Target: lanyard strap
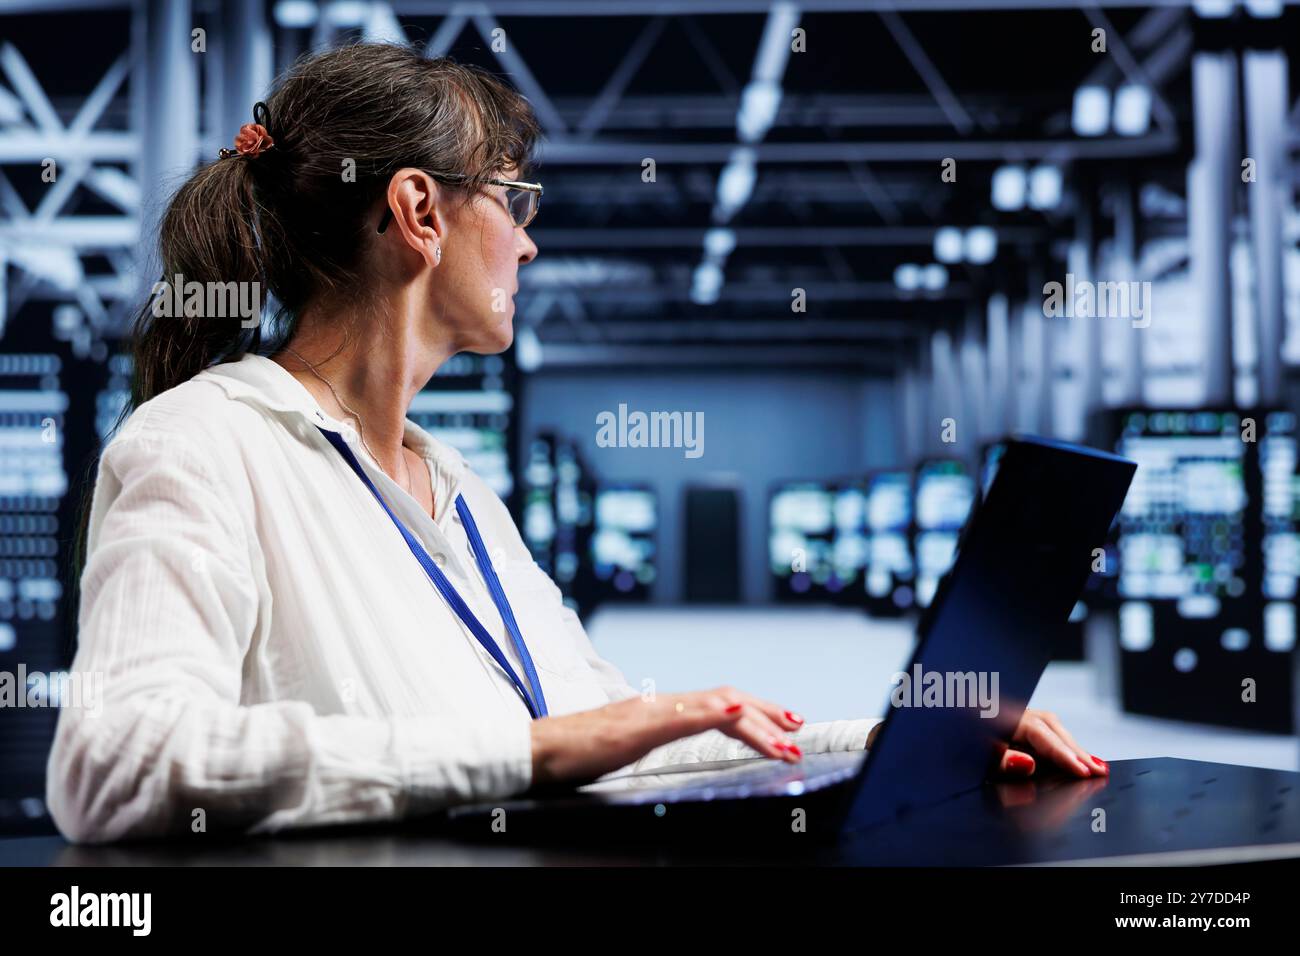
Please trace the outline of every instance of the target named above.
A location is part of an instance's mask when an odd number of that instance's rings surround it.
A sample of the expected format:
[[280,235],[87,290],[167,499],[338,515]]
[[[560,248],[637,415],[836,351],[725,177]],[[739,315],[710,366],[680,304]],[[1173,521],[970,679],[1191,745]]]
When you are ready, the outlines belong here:
[[421,544],[392,512],[362,468],[341,434],[316,426],[340,453],[369,489],[392,520],[433,584],[479,642],[508,675],[523,698],[530,714],[535,719],[549,714],[537,673],[508,600],[496,574],[472,515],[462,496],[457,496],[456,505],[477,562],[515,648],[519,655],[532,690],[531,695],[493,638],[478,620],[443,572],[430,558]]

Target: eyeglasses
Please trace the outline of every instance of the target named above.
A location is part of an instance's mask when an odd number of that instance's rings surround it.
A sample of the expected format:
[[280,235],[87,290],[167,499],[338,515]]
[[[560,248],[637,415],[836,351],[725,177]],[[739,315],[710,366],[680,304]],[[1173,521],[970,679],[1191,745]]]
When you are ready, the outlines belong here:
[[[516,229],[526,227],[535,217],[539,208],[543,189],[540,184],[494,179],[487,179],[486,184],[504,187],[506,191],[506,205]],[[462,174],[429,174],[436,180],[451,183],[458,183],[470,178]],[[385,212],[378,225],[377,232],[383,234],[392,218],[392,211],[390,207]]]

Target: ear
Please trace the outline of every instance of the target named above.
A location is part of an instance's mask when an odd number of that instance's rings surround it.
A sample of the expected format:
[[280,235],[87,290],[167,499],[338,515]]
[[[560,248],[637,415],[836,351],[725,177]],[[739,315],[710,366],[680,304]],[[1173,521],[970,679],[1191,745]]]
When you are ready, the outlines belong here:
[[441,244],[447,228],[446,206],[448,195],[437,181],[422,170],[414,168],[401,168],[391,177],[386,194],[387,208],[393,216],[384,233],[394,236],[393,241],[399,241],[421,256],[429,267],[436,268],[441,262]]

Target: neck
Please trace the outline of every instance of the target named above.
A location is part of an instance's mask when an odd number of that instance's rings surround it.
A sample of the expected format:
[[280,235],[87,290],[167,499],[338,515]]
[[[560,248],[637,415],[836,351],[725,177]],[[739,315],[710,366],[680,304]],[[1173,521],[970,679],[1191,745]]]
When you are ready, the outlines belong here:
[[[412,400],[456,349],[430,332],[427,317],[411,302],[383,303],[376,314],[359,323],[361,329],[349,342],[344,329],[346,316],[322,309],[304,310],[288,348],[270,356],[302,383],[325,410],[343,422],[360,420],[358,431],[383,470],[398,481],[408,473],[403,454],[405,419]],[[322,379],[326,379],[338,394],[338,399]],[[319,378],[303,362],[313,365]]]

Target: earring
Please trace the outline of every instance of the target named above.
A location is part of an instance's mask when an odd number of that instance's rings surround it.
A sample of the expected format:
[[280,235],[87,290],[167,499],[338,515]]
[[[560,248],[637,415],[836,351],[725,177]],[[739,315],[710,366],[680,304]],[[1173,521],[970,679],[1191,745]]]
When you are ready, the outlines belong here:
[[441,246],[435,246],[435,258],[438,263],[441,259]]

